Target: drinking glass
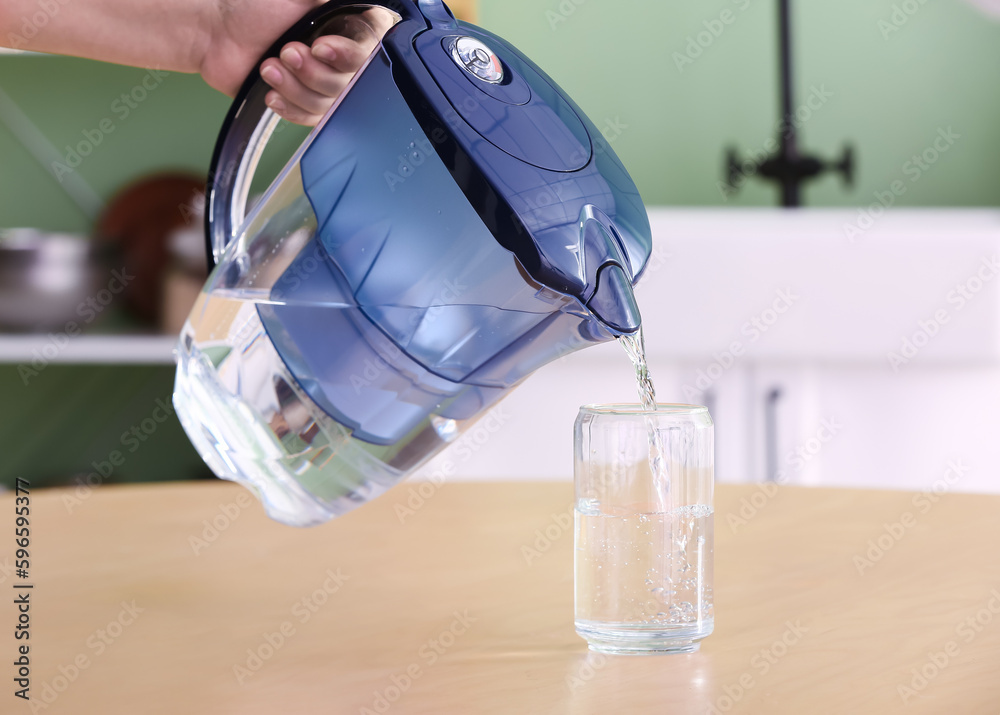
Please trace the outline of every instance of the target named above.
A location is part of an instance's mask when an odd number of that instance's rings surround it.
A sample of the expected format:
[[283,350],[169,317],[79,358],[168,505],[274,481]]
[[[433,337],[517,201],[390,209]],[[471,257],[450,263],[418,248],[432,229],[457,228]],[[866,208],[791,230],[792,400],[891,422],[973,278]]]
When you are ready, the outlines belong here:
[[665,403],[644,411],[637,403],[582,406],[575,424],[575,623],[577,632],[596,652],[641,654],[693,652],[713,629],[713,525],[714,425],[706,407]]

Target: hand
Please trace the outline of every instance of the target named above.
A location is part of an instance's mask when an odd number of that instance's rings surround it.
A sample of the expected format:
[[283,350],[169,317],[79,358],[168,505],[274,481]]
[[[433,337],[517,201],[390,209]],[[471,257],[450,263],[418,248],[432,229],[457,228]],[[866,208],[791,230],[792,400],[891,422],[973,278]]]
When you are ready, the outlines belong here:
[[341,93],[370,54],[377,40],[371,34],[370,41],[360,42],[341,36],[329,36],[318,38],[311,47],[299,42],[290,42],[280,51],[280,59],[270,58],[261,64],[261,75],[265,82],[273,88],[266,96],[266,103],[273,111],[289,121],[310,126],[315,125],[331,106],[335,98]]
[[[345,16],[337,29],[341,34],[318,38],[311,47],[297,41],[283,46],[279,58],[269,58],[260,65],[261,77],[273,88],[266,96],[266,102],[273,111],[289,121],[310,126],[315,125],[329,108],[370,54],[393,21],[387,11],[375,8],[360,14]],[[229,6],[221,19],[220,30],[204,57],[201,73],[210,85],[232,96],[238,89],[256,61],[276,38],[317,4],[314,0],[229,0],[238,4]]]
[[[199,72],[209,85],[233,97],[262,55],[278,37],[324,0],[104,0],[58,0],[58,12],[49,15],[45,24],[26,39],[18,34],[28,18],[38,16],[38,0],[0,0],[0,45],[9,44],[16,49],[72,55],[114,63],[181,72]],[[310,49],[301,43],[289,43],[276,58],[269,59],[259,67],[266,82],[274,88],[266,97],[267,104],[283,118],[306,125],[316,124],[394,22],[395,13],[377,6],[365,11],[340,14],[327,30],[331,36],[319,38]]]

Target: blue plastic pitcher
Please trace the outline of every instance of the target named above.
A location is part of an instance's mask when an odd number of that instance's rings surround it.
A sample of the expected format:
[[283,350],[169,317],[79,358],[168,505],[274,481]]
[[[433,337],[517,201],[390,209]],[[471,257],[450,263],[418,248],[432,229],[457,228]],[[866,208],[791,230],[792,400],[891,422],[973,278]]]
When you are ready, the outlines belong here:
[[374,498],[452,442],[532,371],[563,354],[637,330],[641,321],[632,290],[651,253],[650,227],[639,193],[623,166],[592,123],[549,77],[504,40],[456,19],[439,0],[387,0],[370,3],[331,2],[315,10],[281,38],[266,56],[275,56],[284,44],[339,33],[372,49],[366,63],[248,214],[247,194],[260,154],[279,118],[263,104],[268,88],[256,72],[248,78],[227,116],[213,159],[206,208],[209,247],[215,267],[180,336],[174,400],[182,426],[217,476],[244,483],[260,497],[271,517],[294,526],[318,524]]

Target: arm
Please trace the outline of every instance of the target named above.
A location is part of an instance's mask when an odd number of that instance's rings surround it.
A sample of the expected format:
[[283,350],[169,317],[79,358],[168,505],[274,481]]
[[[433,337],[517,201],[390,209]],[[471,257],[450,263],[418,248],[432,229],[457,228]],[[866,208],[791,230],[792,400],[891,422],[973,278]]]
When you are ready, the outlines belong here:
[[[200,73],[210,86],[232,96],[270,44],[309,10],[322,3],[318,0],[45,0],[1,0],[0,5],[0,44],[18,49],[71,55],[115,63],[155,68],[170,71]],[[360,44],[338,36],[318,39],[312,48],[292,42],[281,52],[281,60],[271,58],[261,65],[262,76],[274,89],[266,99],[273,110],[292,122],[315,124],[370,51],[371,43]]]
[[151,67],[171,71],[196,72],[208,46],[213,29],[212,19],[214,2],[204,0],[140,0],[133,2],[118,0],[52,0],[48,3],[35,0],[5,0],[0,5],[0,43],[18,49],[73,55],[115,63]]

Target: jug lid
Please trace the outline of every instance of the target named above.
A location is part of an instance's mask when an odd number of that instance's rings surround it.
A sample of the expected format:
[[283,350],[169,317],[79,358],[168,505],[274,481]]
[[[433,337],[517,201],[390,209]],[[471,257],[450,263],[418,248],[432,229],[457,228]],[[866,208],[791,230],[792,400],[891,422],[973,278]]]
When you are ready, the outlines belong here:
[[[391,29],[382,40],[398,88],[435,149],[499,243],[513,252],[533,281],[576,298],[615,332],[638,329],[631,287],[641,274],[651,253],[652,242],[648,219],[638,189],[600,131],[550,77],[510,44],[483,29],[464,23],[429,21],[426,26],[404,22]],[[602,270],[608,263],[620,267],[621,273],[604,271],[605,289],[595,302]],[[595,221],[603,230],[592,230]]]

